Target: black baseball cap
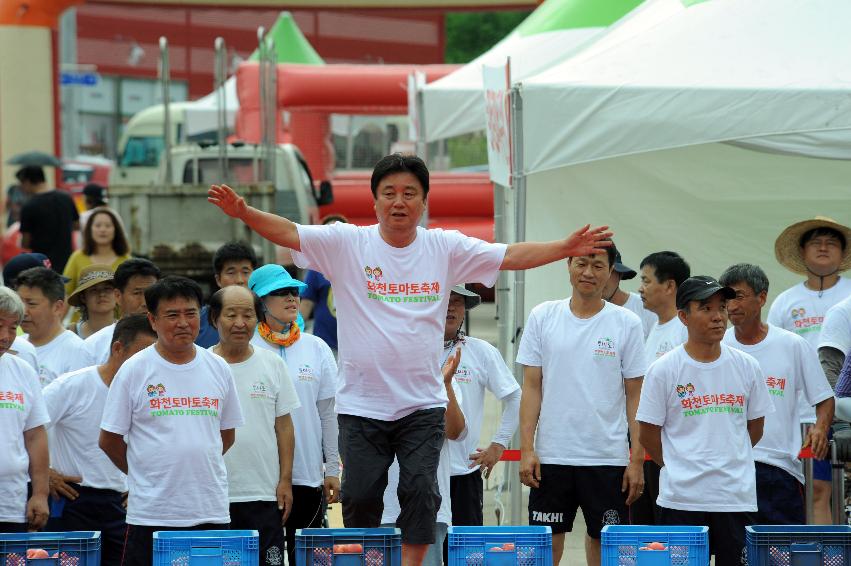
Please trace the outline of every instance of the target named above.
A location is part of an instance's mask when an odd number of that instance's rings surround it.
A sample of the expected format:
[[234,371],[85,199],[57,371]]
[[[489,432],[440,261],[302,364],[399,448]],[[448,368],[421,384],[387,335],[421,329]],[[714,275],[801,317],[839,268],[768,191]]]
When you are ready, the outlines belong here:
[[719,292],[728,300],[735,298],[736,294],[732,288],[723,286],[715,279],[709,276],[694,276],[685,280],[677,289],[676,302],[677,309],[685,309],[691,301],[701,301],[706,299]]
[[620,274],[621,274],[621,280],[628,280],[633,278],[637,275],[636,271],[626,266],[622,262],[622,258],[620,252],[615,248],[614,270]]
[[[16,279],[21,272],[30,268],[37,267],[43,267],[52,268],[50,260],[46,255],[39,253],[22,253],[12,258],[4,267],[2,272],[3,276],[4,285],[8,287],[14,287]],[[63,277],[63,283],[69,280]]]

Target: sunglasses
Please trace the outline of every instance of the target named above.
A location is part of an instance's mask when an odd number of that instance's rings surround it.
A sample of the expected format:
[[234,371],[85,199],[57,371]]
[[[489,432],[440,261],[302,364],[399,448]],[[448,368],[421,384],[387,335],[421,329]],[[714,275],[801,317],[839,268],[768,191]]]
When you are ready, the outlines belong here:
[[289,296],[298,297],[300,293],[298,288],[285,288],[281,289],[278,289],[267,294],[270,296],[280,297],[284,297]]

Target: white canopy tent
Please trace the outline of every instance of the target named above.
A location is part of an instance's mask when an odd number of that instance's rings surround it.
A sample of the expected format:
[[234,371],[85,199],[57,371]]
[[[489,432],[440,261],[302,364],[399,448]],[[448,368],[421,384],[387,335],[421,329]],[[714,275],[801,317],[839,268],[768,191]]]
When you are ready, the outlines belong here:
[[235,116],[239,108],[239,102],[236,90],[236,75],[228,78],[222,87],[195,101],[185,104],[185,126],[187,136],[213,131],[217,130],[218,97],[219,90],[224,90],[225,98],[226,126],[228,130],[232,131],[234,127]]
[[547,0],[506,37],[491,49],[460,69],[433,83],[427,85],[421,90],[423,131],[424,141],[429,142],[485,129],[482,75],[482,65],[503,65],[507,57],[511,57],[513,80],[523,80],[536,74],[563,60],[598,35],[609,25],[638,5],[642,0]]
[[[665,249],[677,250],[692,264],[692,273],[718,276],[729,264],[748,262],[760,264],[770,276],[772,296],[801,279],[776,264],[773,240],[789,223],[821,214],[848,221],[851,197],[851,35],[847,33],[851,4],[846,0],[648,0],[579,54],[515,87],[514,97],[522,100],[522,110],[511,118],[522,131],[515,139],[515,194],[520,212],[518,238],[551,241],[586,223],[611,225],[626,264],[636,268],[645,254]],[[518,316],[542,301],[565,296],[571,292],[563,264],[528,272]]]

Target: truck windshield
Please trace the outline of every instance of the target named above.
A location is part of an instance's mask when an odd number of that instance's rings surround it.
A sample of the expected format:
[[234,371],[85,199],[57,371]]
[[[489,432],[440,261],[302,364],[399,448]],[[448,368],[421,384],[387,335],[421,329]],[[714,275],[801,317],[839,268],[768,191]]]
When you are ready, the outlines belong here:
[[164,141],[162,136],[151,136],[143,137],[135,136],[129,138],[120,159],[120,165],[124,167],[154,167],[158,166],[161,153],[164,147]]
[[[193,165],[191,161],[186,163],[183,174],[183,183],[188,184],[202,184],[224,182],[220,177],[219,164],[218,159],[198,158],[198,178],[194,179]],[[254,158],[228,158],[228,182],[240,184],[250,184],[258,181],[258,175],[255,169],[255,162]],[[256,160],[257,169],[262,171],[264,160]]]

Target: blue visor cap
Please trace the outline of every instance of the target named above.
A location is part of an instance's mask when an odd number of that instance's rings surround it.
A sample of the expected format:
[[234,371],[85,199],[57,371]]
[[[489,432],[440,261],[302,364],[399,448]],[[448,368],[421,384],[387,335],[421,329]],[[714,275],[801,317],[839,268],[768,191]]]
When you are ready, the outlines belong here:
[[276,290],[287,288],[297,288],[301,294],[307,287],[306,284],[292,277],[283,266],[275,264],[267,264],[253,271],[248,282],[249,289],[256,293],[261,298]]

